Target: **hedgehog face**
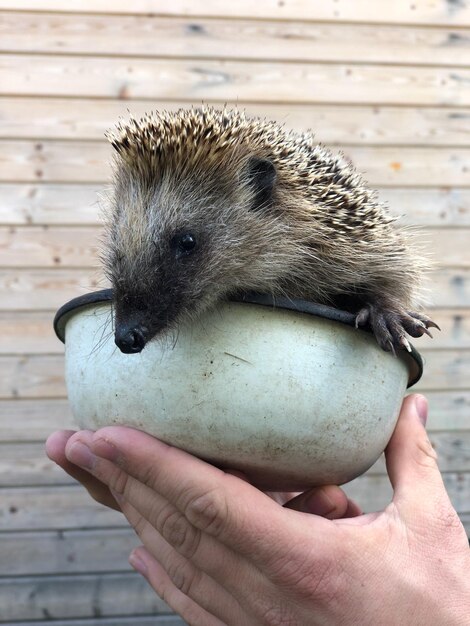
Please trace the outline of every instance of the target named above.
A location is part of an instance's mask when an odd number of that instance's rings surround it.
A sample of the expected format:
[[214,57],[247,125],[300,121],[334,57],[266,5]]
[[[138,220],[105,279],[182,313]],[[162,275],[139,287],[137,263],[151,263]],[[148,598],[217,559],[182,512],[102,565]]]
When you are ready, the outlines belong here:
[[249,156],[241,164],[234,181],[228,176],[210,176],[206,173],[202,180],[193,177],[180,180],[175,172],[160,178],[157,183],[145,179],[128,169],[121,169],[116,178],[113,202],[114,208],[108,224],[108,248],[106,256],[106,266],[114,291],[115,319],[115,342],[123,353],[140,352],[149,340],[165,331],[176,328],[181,322],[195,317],[231,293],[260,286],[249,283],[253,276],[253,260],[268,255],[267,242],[273,241],[273,229],[265,216],[272,210],[276,171],[269,161]]

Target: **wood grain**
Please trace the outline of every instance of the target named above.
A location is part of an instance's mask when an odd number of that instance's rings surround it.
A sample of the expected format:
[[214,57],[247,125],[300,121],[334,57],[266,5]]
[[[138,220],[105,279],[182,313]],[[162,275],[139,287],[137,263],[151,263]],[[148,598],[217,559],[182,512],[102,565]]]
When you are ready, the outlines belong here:
[[[0,224],[7,225],[96,225],[101,222],[99,206],[99,194],[103,192],[102,185],[46,184],[18,184],[6,183],[0,185]],[[454,201],[451,205],[447,203],[440,211],[448,210],[455,214]],[[458,207],[461,201],[457,200]]]
[[50,619],[103,617],[132,615],[141,617],[147,615],[170,613],[170,609],[154,592],[143,577],[134,572],[124,573],[57,576],[51,575],[31,577],[9,578],[2,579],[0,586],[0,604],[2,611],[0,622],[19,620],[43,620],[45,607]]
[[[64,350],[63,344],[58,340],[53,330],[52,323],[53,315],[50,311],[16,312],[13,316],[10,312],[0,311],[0,335],[2,339],[0,346],[0,354],[19,355],[62,354]],[[416,344],[419,348],[422,342],[433,349],[470,349],[470,309],[457,310],[447,309],[435,309],[433,313],[433,318],[441,328],[441,332],[435,332],[433,342],[417,340]]]
[[[48,435],[56,430],[67,429],[77,429],[72,417],[70,407],[66,398],[27,398],[25,399],[8,399],[0,400],[0,441],[13,443],[30,442],[36,442],[42,445]],[[465,430],[469,429],[470,399],[470,391],[465,389],[458,391],[436,391],[430,390],[426,392],[430,405],[430,413],[427,427],[429,432],[448,432]]]
[[0,487],[37,486],[74,484],[75,481],[53,462],[49,460],[45,453],[44,442],[37,443],[23,442],[16,443],[0,443]]
[[[5,442],[44,442],[49,434],[57,430],[68,429],[75,429],[69,404],[65,398],[54,398],[50,399],[26,399],[0,400],[0,439]],[[461,404],[459,395],[455,397],[441,400],[445,407],[452,407],[456,405],[456,409],[452,414],[456,418],[454,422],[459,427],[462,419],[457,417],[461,413],[459,408],[468,404],[464,398]],[[442,411],[447,412],[447,408]]]
[[[119,527],[128,526],[122,514],[106,508],[94,501],[81,486],[69,485],[56,486],[26,487],[3,488],[0,492],[0,531],[79,529],[90,527],[98,528]],[[391,492],[388,477],[381,475],[365,475],[348,484],[345,488],[348,494],[360,503],[364,510],[368,512],[381,509],[389,502]],[[457,512],[470,513],[470,473],[463,472],[442,474],[450,498]],[[5,536],[0,535],[0,551]],[[12,575],[11,571],[6,573]]]
[[[31,269],[0,269],[0,311],[26,311],[30,310],[45,311],[54,311],[67,301],[82,294],[109,286],[99,269],[94,270],[50,268],[41,270]],[[446,268],[433,271],[432,295],[428,308],[470,308],[470,271],[466,268]]]
[[379,63],[465,66],[470,52],[470,29],[461,29],[457,32],[449,28],[415,28],[384,25],[380,27],[362,24],[297,22],[293,21],[194,19],[187,18],[126,15],[82,15],[23,13],[4,13],[0,25],[0,51],[9,52],[122,56],[124,40],[126,56],[176,57],[279,60],[286,61],[318,61],[360,63]]
[[[44,443],[19,442],[17,443],[0,443],[0,487],[38,487],[60,485],[72,485],[76,482],[47,457],[44,450]],[[430,432],[430,441],[438,454],[440,470],[444,472],[470,472],[470,427],[469,429],[450,432]],[[370,475],[386,475],[385,464],[381,461],[374,465],[368,473]],[[434,410],[431,403],[430,411]]]
[[131,5],[125,0],[115,0],[111,6],[107,0],[70,0],[65,4],[60,0],[0,0],[0,9],[19,11],[23,10],[71,12],[79,14],[83,12],[182,16],[194,16],[234,18],[243,17],[259,19],[299,20],[357,22],[409,24],[470,26],[470,8],[464,3],[450,3],[444,0],[436,0],[432,2],[417,2],[411,5],[408,0],[395,0],[385,8],[373,0],[356,0],[354,4],[346,0],[325,0],[321,2],[305,2],[301,0],[266,0],[262,3],[254,3],[250,0],[240,0],[235,3],[221,3],[217,0],[196,0],[190,3],[184,0],[174,0],[170,3],[163,0],[135,0]]
[[[355,480],[343,487],[349,497],[353,499],[360,504],[365,512],[370,512],[382,510],[391,501],[392,491],[388,477],[381,475],[366,475]],[[444,483],[453,505],[456,510],[460,513],[469,513],[470,505],[470,474],[466,473],[450,473],[443,475]]]
[[[84,227],[67,228],[51,226],[0,227],[0,267],[8,268],[35,267],[33,268],[70,267],[92,268],[100,265],[99,256],[104,233],[102,228]],[[468,243],[470,239],[470,228],[461,227],[457,229],[442,228],[421,229],[415,233],[413,238],[415,245],[432,255],[439,267],[470,267],[470,255]]]
[[0,270],[0,310],[43,310],[54,311],[67,301],[82,294],[108,286],[98,271],[82,270],[64,270],[60,269],[40,270],[29,269],[25,270]]
[[0,531],[52,529],[77,529],[89,527],[104,528],[112,526],[117,527],[127,526],[127,522],[122,514],[107,508],[93,500],[81,485],[70,485],[15,488],[5,488],[0,491]]
[[[116,576],[132,576],[127,560],[127,556],[138,541],[133,532],[127,529],[97,529],[82,531],[58,531],[14,532],[0,535],[0,574],[9,578],[1,580],[8,585],[14,581],[18,586],[19,593],[23,582],[26,587],[31,583],[28,578],[12,579],[11,576],[26,576],[41,575],[37,585],[38,600],[42,597],[40,582],[50,580],[41,576],[65,574],[60,576],[62,582],[59,588],[64,592],[64,602],[68,596],[66,589],[73,588],[74,574],[85,572],[94,572],[89,578],[89,588],[97,578],[103,582],[102,594],[95,601],[106,607],[112,600],[107,591],[113,585],[104,580],[104,576],[97,576],[101,572],[114,571]],[[460,517],[470,535],[470,514],[461,512]],[[56,607],[65,606],[60,600],[61,594],[57,594],[49,606],[53,611]],[[85,592],[82,596],[75,595],[76,600],[83,598],[82,611],[88,608],[88,596]],[[17,611],[35,610],[34,606],[27,606],[15,601]],[[148,596],[140,596],[142,607],[148,606]],[[77,577],[78,586],[85,590],[87,585],[79,582],[85,577]],[[122,599],[114,597],[115,607],[121,606]],[[70,598],[71,606],[77,606]],[[49,593],[46,588],[43,593]],[[129,597],[127,602],[133,602]]]
[[[105,192],[100,184],[63,184],[34,183],[28,184],[0,183],[0,225],[16,225],[83,226],[98,225],[101,221],[100,207],[104,208],[104,201],[99,201]],[[379,188],[379,196],[388,206],[391,213],[400,217],[400,224],[436,227],[459,226],[470,226],[470,188],[401,188]]]
[[444,68],[410,67],[395,65],[362,65],[347,64],[243,61],[194,59],[186,60],[117,58],[5,54],[0,59],[0,83],[6,85],[5,95],[60,96],[133,99],[176,99],[196,103],[213,101],[290,102],[317,103],[396,104],[457,107],[470,105],[470,70],[461,68]]
[[[44,620],[39,623],[43,626],[136,626],[135,616],[130,617],[92,618],[87,619],[67,620],[64,621],[60,620]],[[186,622],[176,615],[162,615],[160,616],[139,616],[138,621],[139,626],[187,626]],[[15,622],[15,626],[38,626],[38,621],[22,621],[20,622]]]
[[[298,131],[314,128],[318,141],[345,152],[405,224],[417,225],[439,264],[431,280],[430,309],[444,330],[434,338],[415,341],[425,360],[425,375],[418,390],[425,391],[431,405],[427,431],[436,449],[450,495],[470,535],[470,390],[467,376],[470,369],[470,154],[470,7],[466,1],[396,2],[276,0],[231,2],[171,0],[114,0],[0,0],[0,135],[0,438],[0,623],[21,626],[151,626],[183,626],[140,577],[130,572],[127,555],[139,541],[120,515],[97,504],[44,454],[44,440],[51,431],[74,426],[64,384],[63,346],[54,336],[51,323],[55,309],[68,299],[107,284],[95,259],[100,220],[98,194],[109,179],[110,146],[104,141],[104,131],[129,109],[138,117],[149,109],[171,109],[205,101],[218,106],[235,101],[250,114],[275,119]],[[346,488],[368,512],[383,507],[391,494],[382,459],[367,474]]]
[[[273,119],[297,131],[313,130],[319,142],[338,145],[357,144],[380,145],[470,145],[470,108],[455,109],[430,107],[350,105],[347,101],[343,104],[297,104],[269,103],[255,104],[236,99],[238,108],[246,111],[248,115]],[[49,97],[49,98],[2,96],[0,100],[0,138],[102,140],[106,129],[112,127],[120,117],[128,118],[128,109],[136,117],[140,117],[150,110],[176,110],[186,104],[181,101],[165,100],[159,101],[155,99],[151,102],[135,99],[128,101],[123,100]],[[221,109],[225,102],[214,100],[213,104]]]
[[[7,356],[0,356],[0,399],[29,398],[66,398],[63,357],[59,355],[44,355]],[[468,388],[468,373],[470,365],[470,350],[434,350],[423,347],[421,342],[419,348],[425,362],[425,374],[421,380],[414,389],[423,391],[434,390],[457,390],[462,391]]]
[[[113,155],[111,146],[105,142],[55,141],[1,140],[0,145],[0,182],[61,182],[104,183],[110,180],[110,171],[109,164]],[[460,148],[370,147],[349,146],[344,152],[366,179],[371,186],[457,186],[465,187],[470,186],[470,154],[468,149]]]
[[32,531],[0,533],[0,575],[5,577],[57,574],[64,574],[118,572],[129,572],[131,569],[128,562],[128,556],[133,548],[140,544],[131,528],[119,528],[90,529],[69,531],[65,530]]

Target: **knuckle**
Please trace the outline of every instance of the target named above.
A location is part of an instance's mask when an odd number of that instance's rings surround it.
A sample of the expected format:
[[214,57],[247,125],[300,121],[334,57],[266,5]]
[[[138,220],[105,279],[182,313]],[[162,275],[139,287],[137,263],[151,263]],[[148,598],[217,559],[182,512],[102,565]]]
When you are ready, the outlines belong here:
[[174,586],[186,596],[192,596],[192,591],[200,578],[199,572],[186,561],[179,559],[174,559],[167,565],[167,573]]
[[438,456],[429,439],[425,438],[426,439],[419,439],[416,443],[416,460],[419,465],[425,469],[433,469],[437,468]]
[[460,533],[463,529],[462,523],[457,513],[450,503],[446,501],[439,504],[435,507],[434,516],[435,521],[439,527],[445,531],[446,537],[450,538],[449,531],[457,531]]
[[328,605],[344,592],[345,578],[343,568],[339,565],[343,562],[340,548],[337,553],[334,558],[329,554],[323,555],[317,552],[313,555],[308,549],[302,553],[292,554],[279,556],[275,566],[274,582],[281,585],[287,590],[301,598],[314,599],[317,605]]
[[187,519],[198,528],[203,531],[214,536],[218,536],[222,531],[226,521],[228,512],[225,497],[219,490],[212,490],[201,495],[201,494],[189,499],[185,508],[185,514]]
[[157,525],[163,538],[179,552],[188,558],[192,558],[197,550],[200,540],[200,533],[188,521],[185,516],[171,505],[167,505],[160,513]]
[[109,487],[119,494],[125,496],[128,490],[129,482],[130,478],[128,474],[121,470],[117,470],[114,474],[109,482]]
[[137,535],[141,538],[142,538],[148,526],[148,522],[147,522],[146,518],[141,515],[139,515],[133,520],[132,521],[132,525]]

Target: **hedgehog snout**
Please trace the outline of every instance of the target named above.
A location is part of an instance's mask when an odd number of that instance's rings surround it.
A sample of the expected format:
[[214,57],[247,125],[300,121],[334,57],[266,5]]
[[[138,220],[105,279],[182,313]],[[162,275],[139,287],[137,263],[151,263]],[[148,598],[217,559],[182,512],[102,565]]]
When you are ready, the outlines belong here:
[[122,353],[129,354],[137,353],[141,352],[147,343],[147,339],[143,328],[138,326],[130,328],[125,326],[116,328],[115,335],[115,344],[118,346]]

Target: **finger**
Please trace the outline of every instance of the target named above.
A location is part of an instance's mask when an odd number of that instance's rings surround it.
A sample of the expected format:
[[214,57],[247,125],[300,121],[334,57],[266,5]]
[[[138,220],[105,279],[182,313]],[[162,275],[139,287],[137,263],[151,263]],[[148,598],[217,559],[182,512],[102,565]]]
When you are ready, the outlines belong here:
[[438,467],[436,454],[428,438],[424,425],[427,415],[427,402],[424,396],[414,394],[405,398],[395,430],[385,452],[387,469],[394,492],[393,500],[396,505],[405,504],[410,504],[415,508],[418,498],[422,507],[435,508],[436,504],[446,493],[441,474]]
[[285,547],[291,545],[292,532],[304,534],[306,543],[315,532],[317,554],[322,547],[333,541],[334,528],[330,533],[323,532],[326,521],[319,518],[311,518],[309,525],[299,526],[295,513],[278,506],[267,496],[249,484],[210,465],[182,451],[167,445],[140,431],[123,427],[108,427],[94,433],[92,448],[94,453],[117,464],[133,477],[147,485],[174,505],[194,527],[215,538],[252,561],[268,569],[270,563],[277,563],[280,554],[284,555]]
[[337,519],[345,516],[349,502],[345,494],[338,486],[331,485],[314,488],[299,495],[288,502],[284,506],[291,509],[324,517],[328,519]]
[[[258,597],[266,597],[268,601],[274,594],[274,589],[270,588],[265,579],[254,565],[211,536],[194,527],[176,507],[162,496],[106,459],[95,457],[90,466],[90,471],[101,481],[109,486],[118,502],[146,546],[150,546],[154,538],[154,530],[178,553],[214,580],[223,581],[223,587],[245,606],[256,604],[254,612],[263,610],[256,601]],[[81,433],[77,433],[67,444],[66,455],[76,463],[90,462],[90,458],[84,458],[92,452],[84,452]],[[131,518],[132,510],[138,513]],[[77,449],[79,456],[74,456]]]
[[[49,458],[60,466],[67,473],[85,487],[93,499],[102,504],[118,511],[122,510],[121,509],[106,485],[99,481],[88,472],[68,460],[65,454],[66,444],[76,432],[69,430],[55,432],[49,436],[46,442],[46,453]],[[82,431],[84,437],[91,438],[92,431]]]
[[349,518],[358,517],[363,515],[363,512],[361,508],[357,503],[352,500],[348,498],[348,505],[346,511],[343,516],[344,519]]
[[[176,551],[157,531],[150,523],[146,520],[128,503],[122,503],[123,511],[131,525],[136,529],[141,540],[148,552],[164,569],[175,588],[209,613],[225,622],[236,624],[243,624],[246,619],[246,614],[236,600],[223,586],[226,578],[222,578],[222,584],[220,584]],[[241,596],[242,602],[247,594]]]
[[139,547],[132,552],[129,558],[129,562],[134,569],[144,576],[155,591],[163,600],[191,626],[228,626],[213,615],[212,615],[190,598],[174,584],[162,565],[143,547]]

